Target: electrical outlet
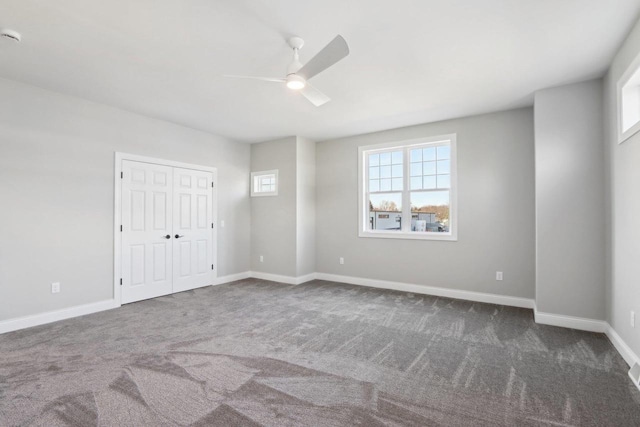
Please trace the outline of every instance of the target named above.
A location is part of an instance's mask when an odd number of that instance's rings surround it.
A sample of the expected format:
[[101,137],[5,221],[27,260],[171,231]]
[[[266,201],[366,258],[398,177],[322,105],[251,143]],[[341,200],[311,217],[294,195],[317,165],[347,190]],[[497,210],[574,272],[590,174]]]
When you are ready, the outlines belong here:
[[223,228],[225,227],[225,222],[226,221],[222,220],[220,222],[220,227]]
[[259,256],[259,260],[262,264],[264,261],[264,256],[262,255]]
[[344,258],[342,257],[340,257],[339,260],[340,265],[344,265]]
[[502,281],[503,279],[503,272],[499,271],[497,271],[496,274],[496,280],[498,281]]
[[55,282],[51,284],[51,293],[59,293],[60,291],[60,282]]
[[635,328],[635,311],[631,311],[630,314],[630,323],[631,327]]

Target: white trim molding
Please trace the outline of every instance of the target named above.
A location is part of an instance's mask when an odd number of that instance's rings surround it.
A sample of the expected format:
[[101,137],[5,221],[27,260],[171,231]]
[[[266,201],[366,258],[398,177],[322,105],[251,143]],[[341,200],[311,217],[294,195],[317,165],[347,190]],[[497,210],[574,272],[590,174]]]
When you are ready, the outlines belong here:
[[389,281],[323,273],[316,273],[316,279],[337,282],[369,287],[402,291],[421,294],[445,297],[485,303],[489,303],[530,309],[534,308],[534,299],[499,295],[495,294],[460,290],[423,285]]
[[247,279],[251,277],[251,272],[249,271],[244,271],[246,272],[237,273],[219,277],[217,277],[212,285],[213,286],[224,284],[236,281],[241,280]]
[[606,335],[628,365],[632,366],[636,363],[640,364],[640,357],[634,353],[634,352],[623,340],[613,328],[609,325],[607,325]]
[[296,279],[297,283],[295,284],[302,284],[316,279],[317,277],[317,273],[313,272],[315,273],[306,274],[308,275],[298,276]]
[[90,314],[121,307],[119,303],[112,299],[103,301],[76,306],[58,310],[0,321],[0,334],[27,328],[46,324],[58,321]]
[[294,285],[298,285],[312,280],[316,279],[317,273],[312,273],[302,276],[296,276],[298,277],[290,276],[280,275],[268,273],[251,271],[250,273],[250,277],[265,280],[277,282]]
[[535,323],[568,328],[592,332],[605,333],[608,328],[608,322],[601,320],[597,320],[579,317],[541,312],[534,308]]
[[[437,287],[422,285],[324,273],[312,273],[302,276],[295,277],[252,271],[245,271],[216,278],[212,285],[214,286],[250,278],[254,278],[294,285],[302,284],[315,279],[333,282],[400,291],[458,299],[483,303],[497,304],[534,310],[535,323],[581,330],[605,334],[628,365],[632,366],[636,363],[640,364],[640,358],[623,340],[618,334],[606,321],[541,312],[537,310],[533,299]],[[108,310],[120,307],[120,303],[114,299],[67,308],[59,310],[0,321],[0,334]]]
[[[113,299],[57,310],[0,321],[0,334],[28,328],[95,313],[121,307],[121,305],[117,300]],[[245,279],[252,277],[249,271],[238,273],[216,278],[212,285],[213,286]]]

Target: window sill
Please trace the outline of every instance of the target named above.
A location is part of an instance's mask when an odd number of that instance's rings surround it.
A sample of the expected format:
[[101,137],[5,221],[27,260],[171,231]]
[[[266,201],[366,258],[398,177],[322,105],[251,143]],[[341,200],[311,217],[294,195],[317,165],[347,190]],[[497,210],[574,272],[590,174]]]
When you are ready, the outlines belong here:
[[260,192],[256,193],[252,193],[251,196],[252,197],[263,197],[276,196],[279,194],[276,192]]
[[457,241],[457,235],[452,233],[428,232],[423,233],[417,232],[407,232],[385,231],[359,231],[359,237],[372,238],[395,239],[423,240],[442,241]]
[[626,131],[622,132],[619,133],[618,144],[621,144],[632,137],[633,136],[640,131],[640,121],[639,121]]

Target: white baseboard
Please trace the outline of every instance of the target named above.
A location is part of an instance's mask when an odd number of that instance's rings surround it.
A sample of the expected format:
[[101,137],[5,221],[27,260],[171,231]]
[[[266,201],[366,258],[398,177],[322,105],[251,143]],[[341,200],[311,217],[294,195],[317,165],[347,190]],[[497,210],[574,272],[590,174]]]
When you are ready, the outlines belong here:
[[606,335],[617,350],[629,366],[633,366],[634,362],[640,364],[640,357],[634,353],[632,349],[628,346],[613,328],[609,325],[607,325]]
[[296,284],[297,278],[292,276],[279,275],[275,274],[261,272],[251,271],[250,273],[250,277],[259,279],[264,280],[272,281],[287,284]]
[[219,285],[235,281],[242,280],[246,279],[251,277],[251,272],[249,271],[244,271],[246,272],[237,273],[224,276],[220,277],[217,277],[213,283],[212,286]]
[[273,281],[287,284],[296,285],[301,284],[316,278],[317,273],[313,273],[303,276],[293,277],[295,276],[287,276],[261,272],[251,271],[250,273],[250,277],[256,278],[264,280]]
[[317,273],[314,272],[303,276],[298,276],[296,279],[296,284],[300,284],[305,283],[309,281],[314,280],[317,278]]
[[534,300],[532,299],[469,291],[406,283],[363,278],[350,276],[346,276],[323,273],[316,273],[316,279],[370,287],[395,290],[421,294],[445,297],[485,303],[489,303],[524,308],[534,308]]
[[99,302],[81,305],[59,310],[5,320],[0,322],[0,334],[49,323],[103,311],[116,308],[121,306],[114,300],[106,300]]
[[[605,333],[627,364],[631,366],[635,363],[640,363],[640,359],[607,322],[598,320],[540,312],[536,309],[534,299],[523,298],[421,285],[323,273],[313,273],[297,277],[250,271],[246,271],[217,278],[212,285],[218,285],[248,278],[255,278],[296,285],[316,279],[384,289],[387,289],[494,304],[533,309],[536,323],[576,329],[594,332]],[[114,299],[33,315],[0,321],[0,334],[89,314],[116,308],[121,306]]]
[[597,320],[586,318],[563,315],[541,312],[536,309],[534,309],[535,322],[541,324],[562,327],[598,333],[605,333],[609,326],[607,322],[602,320]]

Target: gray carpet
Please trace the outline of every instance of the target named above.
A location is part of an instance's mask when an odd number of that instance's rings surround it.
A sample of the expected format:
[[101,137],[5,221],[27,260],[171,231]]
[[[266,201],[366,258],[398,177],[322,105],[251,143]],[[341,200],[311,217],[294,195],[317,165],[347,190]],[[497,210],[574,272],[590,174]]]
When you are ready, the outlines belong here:
[[221,286],[211,287],[127,305],[121,308],[0,336],[0,426],[28,425],[117,426],[211,425],[228,426],[400,426],[528,426],[551,425],[574,426],[640,426],[640,394],[627,378],[627,366],[604,335],[536,325],[529,310],[316,281],[295,287],[252,279]]

